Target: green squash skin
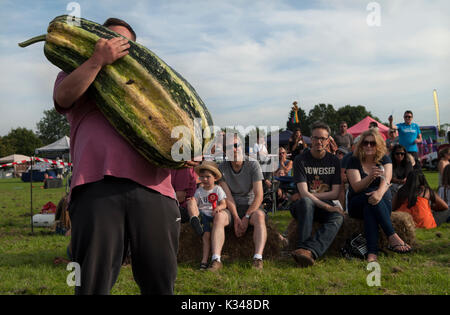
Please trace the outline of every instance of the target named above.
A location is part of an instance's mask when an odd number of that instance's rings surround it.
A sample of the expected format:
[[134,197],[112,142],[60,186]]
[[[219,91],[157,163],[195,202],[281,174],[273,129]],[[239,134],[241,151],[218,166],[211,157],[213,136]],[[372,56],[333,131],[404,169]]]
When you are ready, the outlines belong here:
[[[94,82],[92,92],[101,111],[121,135],[129,141],[131,145],[152,163],[160,167],[180,168],[185,163],[174,161],[170,156],[170,152],[158,150],[159,143],[141,128],[138,119],[131,110],[127,110],[128,105],[111,101],[112,96],[119,100],[120,93],[125,93],[123,89],[113,80],[102,69]],[[146,48],[134,42],[129,40],[130,47],[128,56],[132,58],[160,84],[173,100],[192,120],[198,117],[202,118],[203,127],[206,128],[213,125],[212,119],[205,105],[191,85],[180,75],[166,64],[152,52]],[[44,53],[49,61],[68,73],[88,59],[79,52],[47,41],[44,47]],[[93,48],[97,39],[95,36],[108,39],[114,37],[121,36],[101,25],[81,18],[81,24],[80,28],[94,35],[80,39],[88,50]],[[52,26],[55,22],[67,24],[67,14],[56,18],[49,24],[49,33]],[[120,70],[121,63],[115,62],[116,68]],[[134,81],[139,79],[133,78],[128,78]],[[110,96],[108,101],[106,96]]]

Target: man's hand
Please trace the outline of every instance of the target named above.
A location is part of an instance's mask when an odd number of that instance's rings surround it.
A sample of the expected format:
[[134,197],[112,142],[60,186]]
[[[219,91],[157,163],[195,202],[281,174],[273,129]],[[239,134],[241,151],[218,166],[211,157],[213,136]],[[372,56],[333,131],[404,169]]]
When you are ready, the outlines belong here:
[[196,167],[196,166],[200,165],[201,162],[197,161],[186,161],[183,166],[183,167],[187,168],[192,167]]
[[240,237],[243,236],[243,232],[242,234],[241,229],[242,222],[240,218],[238,217],[237,217],[233,219],[234,223],[234,228],[236,237]]
[[96,43],[94,52],[91,58],[97,62],[101,66],[109,65],[113,63],[120,58],[128,54],[129,53],[128,49],[130,48],[130,43],[129,45],[128,40],[122,37],[116,37],[108,40],[101,37]]
[[241,236],[244,235],[247,230],[249,223],[249,219],[245,217],[244,216],[241,220],[241,226],[240,233],[241,231]]
[[338,206],[333,206],[329,208],[328,211],[333,212],[337,212],[344,216],[347,214]]

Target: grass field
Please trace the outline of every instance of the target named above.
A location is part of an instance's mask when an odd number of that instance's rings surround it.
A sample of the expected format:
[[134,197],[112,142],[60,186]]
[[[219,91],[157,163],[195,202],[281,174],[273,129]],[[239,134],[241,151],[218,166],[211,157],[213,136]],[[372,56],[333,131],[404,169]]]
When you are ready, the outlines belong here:
[[[224,268],[217,274],[197,270],[198,264],[180,264],[175,289],[175,294],[197,294],[277,295],[322,294],[450,294],[450,223],[435,229],[417,231],[418,244],[413,254],[403,255],[389,253],[380,255],[379,262],[381,269],[381,286],[367,286],[366,278],[372,272],[367,270],[367,264],[361,260],[348,260],[338,257],[324,256],[313,268],[303,269],[297,268],[292,258],[285,256],[272,260],[265,260],[263,272],[258,272],[250,267],[250,252],[249,259],[230,263],[224,260]],[[66,264],[53,265],[53,259],[57,256],[64,257],[69,238],[53,234],[50,229],[35,228],[32,236],[30,224],[30,183],[24,183],[19,179],[1,179],[0,184],[0,294],[73,294],[73,288],[65,284],[70,271],[66,270]],[[56,204],[64,194],[64,189],[41,189],[42,183],[33,183],[33,213],[38,213],[44,204],[50,201]],[[124,266],[118,280],[111,294],[139,294],[139,290],[133,279],[130,266]],[[285,230],[291,218],[287,211],[279,211],[274,215],[270,215],[281,232]],[[437,188],[437,173],[425,172],[431,186]]]

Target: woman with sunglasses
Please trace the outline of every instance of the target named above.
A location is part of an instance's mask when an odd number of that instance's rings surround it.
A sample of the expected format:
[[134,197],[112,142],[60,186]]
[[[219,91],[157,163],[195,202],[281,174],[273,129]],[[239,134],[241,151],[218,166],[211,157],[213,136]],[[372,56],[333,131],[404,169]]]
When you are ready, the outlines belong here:
[[384,140],[376,130],[370,129],[362,133],[360,141],[356,145],[353,155],[350,159],[347,166],[347,177],[350,184],[348,198],[348,202],[349,216],[364,220],[364,224],[365,236],[367,241],[368,253],[367,259],[369,262],[376,261],[378,250],[378,226],[380,225],[382,229],[388,238],[389,242],[388,249],[400,253],[406,253],[411,251],[411,247],[402,240],[395,232],[390,218],[392,209],[392,198],[389,188],[392,175],[392,163],[390,159],[386,154],[387,149]]
[[413,166],[407,156],[406,149],[402,145],[398,144],[393,147],[391,154],[391,158],[393,166],[393,173],[391,183],[393,184],[390,188],[392,194],[396,193],[400,187],[406,183],[406,179],[409,173],[413,170]]

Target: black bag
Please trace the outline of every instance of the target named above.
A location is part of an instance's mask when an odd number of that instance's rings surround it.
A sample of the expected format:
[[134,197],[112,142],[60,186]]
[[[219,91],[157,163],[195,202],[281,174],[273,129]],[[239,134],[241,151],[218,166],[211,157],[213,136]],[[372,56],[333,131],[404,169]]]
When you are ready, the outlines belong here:
[[355,258],[365,259],[367,256],[368,251],[367,246],[366,240],[362,234],[358,234],[354,233],[352,237],[346,240],[344,247],[341,248],[341,252],[342,256],[348,259]]

